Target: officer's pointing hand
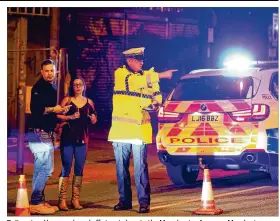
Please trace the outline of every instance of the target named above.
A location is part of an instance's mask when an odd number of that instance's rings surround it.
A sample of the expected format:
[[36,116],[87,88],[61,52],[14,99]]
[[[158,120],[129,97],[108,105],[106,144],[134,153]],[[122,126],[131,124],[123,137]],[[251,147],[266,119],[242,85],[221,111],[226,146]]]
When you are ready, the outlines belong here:
[[173,75],[173,71],[174,72],[178,71],[178,69],[171,69],[173,70],[169,70],[159,73],[159,79],[171,79]]

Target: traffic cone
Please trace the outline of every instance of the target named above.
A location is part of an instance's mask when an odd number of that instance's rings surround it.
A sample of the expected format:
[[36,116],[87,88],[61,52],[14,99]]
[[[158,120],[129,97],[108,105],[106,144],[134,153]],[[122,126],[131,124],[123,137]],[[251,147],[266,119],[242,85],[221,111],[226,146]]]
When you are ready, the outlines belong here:
[[222,213],[224,211],[221,209],[216,209],[215,204],[214,196],[212,187],[209,169],[204,169],[203,185],[202,189],[201,204],[201,208],[198,209],[192,212],[193,214],[200,215],[217,215]]
[[25,175],[20,175],[19,180],[18,190],[17,195],[16,207],[15,212],[15,216],[30,216],[30,208],[28,198],[26,182]]

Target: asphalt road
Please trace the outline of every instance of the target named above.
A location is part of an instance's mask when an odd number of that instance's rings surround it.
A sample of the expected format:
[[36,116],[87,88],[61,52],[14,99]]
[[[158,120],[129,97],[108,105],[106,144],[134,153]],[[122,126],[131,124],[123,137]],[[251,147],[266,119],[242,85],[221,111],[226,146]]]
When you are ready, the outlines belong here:
[[[68,212],[57,212],[53,216],[147,216],[146,214],[138,214],[137,211],[139,207],[134,183],[133,168],[133,161],[132,159],[130,169],[132,177],[133,205],[133,209],[129,211],[113,211],[113,206],[118,202],[117,183],[116,181],[115,162],[112,148],[109,142],[98,140],[91,140],[84,172],[84,179],[81,196],[81,203],[85,208],[79,211],[70,209]],[[249,216],[278,216],[278,186],[273,186],[267,175],[258,173],[250,173],[247,171],[233,171],[211,170],[211,178],[216,206],[224,211],[218,216],[240,216],[244,217]],[[151,198],[151,211],[148,215],[151,216],[193,216],[192,212],[200,207],[201,203],[202,177],[202,171],[195,183],[184,187],[179,187],[172,184],[167,175],[165,168],[159,161],[157,157],[155,145],[149,145],[148,158],[150,182],[152,191]],[[7,213],[9,217],[14,215],[17,191],[17,182],[18,176],[11,173],[15,170],[15,148],[8,149],[8,183],[7,187],[8,195],[7,203],[8,209]],[[57,205],[58,185],[58,177],[61,169],[59,151],[58,149],[55,153],[55,169],[53,175],[49,181],[46,190],[47,199],[51,205]],[[31,182],[33,170],[32,155],[27,147],[25,150],[25,165],[24,169],[27,180],[28,196],[30,201],[31,189]],[[68,191],[69,200],[71,197],[71,187]]]

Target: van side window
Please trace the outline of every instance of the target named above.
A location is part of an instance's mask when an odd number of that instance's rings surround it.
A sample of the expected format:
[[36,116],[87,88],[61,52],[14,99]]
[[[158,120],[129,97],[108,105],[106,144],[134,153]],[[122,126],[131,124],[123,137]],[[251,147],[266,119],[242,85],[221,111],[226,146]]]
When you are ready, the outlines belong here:
[[271,93],[276,100],[278,100],[278,89],[279,91],[278,87],[279,89],[278,85],[279,87],[278,82],[278,72],[277,72],[273,74],[271,80],[270,84],[269,89]]

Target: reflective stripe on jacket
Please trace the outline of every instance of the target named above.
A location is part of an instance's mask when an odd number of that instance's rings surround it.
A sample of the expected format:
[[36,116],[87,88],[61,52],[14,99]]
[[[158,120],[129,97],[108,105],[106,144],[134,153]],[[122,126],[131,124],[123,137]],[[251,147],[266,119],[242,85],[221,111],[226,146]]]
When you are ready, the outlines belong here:
[[143,74],[131,72],[124,66],[115,70],[115,83],[113,97],[113,105],[112,124],[108,138],[110,140],[139,139],[148,144],[152,142],[152,129],[150,121],[150,116],[148,112],[141,110],[145,107],[148,107],[155,99],[160,105],[162,101],[162,97],[159,90],[159,81],[158,74],[152,69],[148,71],[144,71]]

